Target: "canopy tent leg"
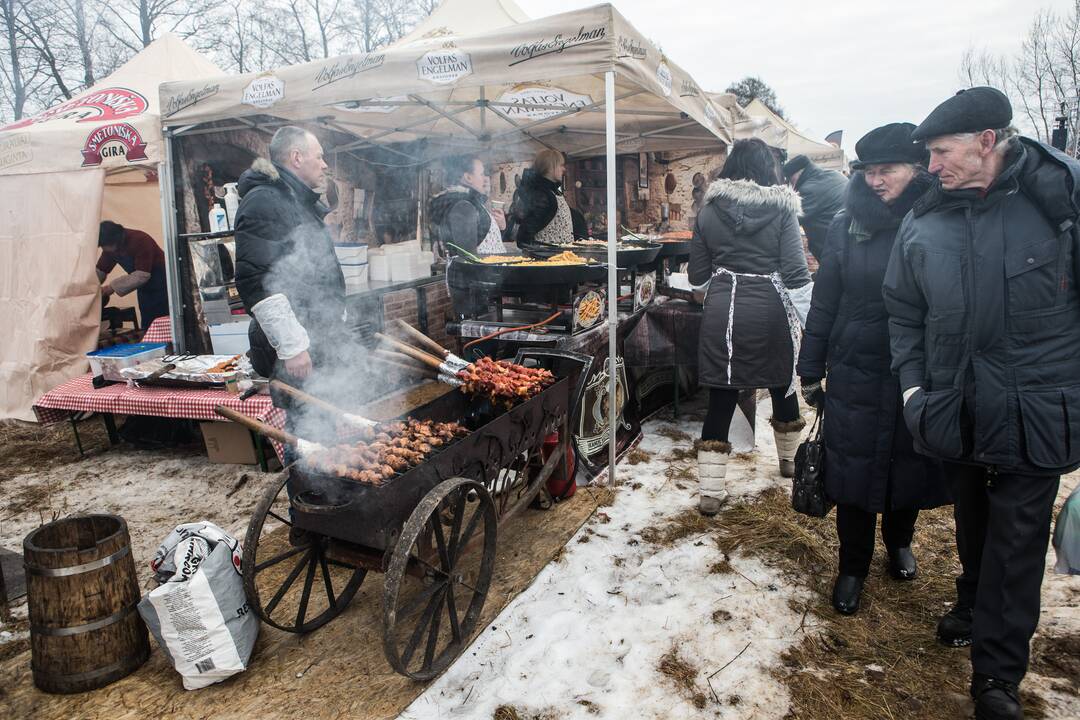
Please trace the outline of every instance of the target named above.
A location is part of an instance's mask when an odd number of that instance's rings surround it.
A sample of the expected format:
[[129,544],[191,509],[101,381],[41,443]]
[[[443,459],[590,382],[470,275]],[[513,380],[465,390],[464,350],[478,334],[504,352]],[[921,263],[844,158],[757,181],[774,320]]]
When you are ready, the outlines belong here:
[[186,342],[183,325],[183,307],[180,268],[180,255],[179,240],[176,230],[176,214],[173,169],[173,137],[171,131],[165,129],[163,133],[164,145],[164,154],[158,176],[166,262],[166,277],[172,340],[172,353],[182,353],[186,351]]
[[605,77],[606,157],[606,180],[608,289],[608,367],[609,378],[608,401],[609,445],[608,482],[612,487],[616,484],[617,432],[618,428],[617,364],[618,289],[616,241],[617,243],[616,179],[615,87],[615,71],[606,71]]

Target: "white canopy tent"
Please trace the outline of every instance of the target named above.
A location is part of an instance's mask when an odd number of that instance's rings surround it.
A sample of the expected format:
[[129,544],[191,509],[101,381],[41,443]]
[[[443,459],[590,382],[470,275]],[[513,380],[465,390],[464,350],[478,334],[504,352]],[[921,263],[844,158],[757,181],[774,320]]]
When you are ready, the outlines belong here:
[[100,325],[100,290],[95,272],[98,224],[105,215],[158,235],[161,212],[155,172],[163,156],[157,89],[160,82],[220,75],[220,70],[173,35],[166,35],[150,45],[108,77],[78,96],[36,115],[0,128],[0,193],[4,198],[3,221],[0,225],[0,334],[5,340],[0,349],[0,418],[34,419],[30,405],[45,391],[87,369],[84,354],[95,348]]
[[[607,155],[607,208],[616,207],[616,152],[722,147],[731,142],[731,121],[681,68],[667,58],[609,4],[525,22],[515,22],[521,11],[505,0],[494,0],[513,24],[463,36],[433,15],[427,29],[381,52],[339,57],[263,73],[234,76],[211,82],[173,82],[160,88],[167,145],[186,134],[257,128],[268,129],[287,122],[319,126],[350,138],[326,150],[331,154],[378,148],[422,162],[394,145],[424,138],[449,153],[479,152],[516,158],[526,157],[542,147],[553,147],[573,156]],[[615,397],[616,361],[617,292],[609,291],[609,392]],[[174,337],[183,338],[176,246],[169,248]],[[615,253],[617,223],[608,221],[609,289],[617,288]],[[444,19],[482,17],[475,3],[440,7]],[[616,403],[609,403],[610,451],[614,468]],[[169,243],[176,243],[175,226],[168,226]],[[174,194],[163,183],[163,197],[170,201]],[[173,207],[164,220],[173,224],[176,215]]]
[[787,151],[789,158],[799,155],[805,155],[816,164],[824,168],[844,172],[849,166],[844,150],[831,144],[814,140],[805,135],[790,123],[775,113],[759,100],[755,98],[743,109],[752,121],[736,126],[736,138],[742,138],[745,131],[747,137],[759,137],[771,146],[782,148]]

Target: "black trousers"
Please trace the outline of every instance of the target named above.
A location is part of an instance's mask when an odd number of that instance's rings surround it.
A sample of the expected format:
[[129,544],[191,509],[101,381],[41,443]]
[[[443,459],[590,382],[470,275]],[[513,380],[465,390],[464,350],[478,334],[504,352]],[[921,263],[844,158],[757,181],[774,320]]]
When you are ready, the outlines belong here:
[[974,672],[1018,684],[1026,674],[1029,658],[1029,643],[1040,618],[1041,590],[1053,508],[1060,480],[1059,476],[1035,476],[1001,473],[995,474],[976,466],[945,463],[945,474],[953,480],[957,547],[963,571],[956,581],[958,603],[974,608],[971,660]]
[[[740,391],[733,388],[710,388],[709,393],[709,405],[702,429],[701,440],[709,440],[728,441],[730,428]],[[774,419],[780,422],[792,422],[800,418],[798,392],[786,398],[787,387],[770,389]]]
[[[873,556],[878,513],[866,511],[854,505],[836,505],[836,523],[839,542],[839,574],[865,578],[868,574]],[[920,512],[916,509],[891,510],[881,513],[881,537],[886,549],[896,549],[909,546],[912,540],[915,523]]]

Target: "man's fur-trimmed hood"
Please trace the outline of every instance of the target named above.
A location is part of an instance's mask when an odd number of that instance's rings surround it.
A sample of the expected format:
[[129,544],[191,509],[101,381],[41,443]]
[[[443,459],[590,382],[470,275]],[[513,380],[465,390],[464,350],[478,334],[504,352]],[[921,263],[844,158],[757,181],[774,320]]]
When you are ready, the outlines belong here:
[[712,205],[720,215],[733,224],[751,232],[770,222],[781,213],[801,214],[801,202],[798,194],[787,185],[763,186],[748,180],[719,179],[711,183],[705,194],[706,205]]

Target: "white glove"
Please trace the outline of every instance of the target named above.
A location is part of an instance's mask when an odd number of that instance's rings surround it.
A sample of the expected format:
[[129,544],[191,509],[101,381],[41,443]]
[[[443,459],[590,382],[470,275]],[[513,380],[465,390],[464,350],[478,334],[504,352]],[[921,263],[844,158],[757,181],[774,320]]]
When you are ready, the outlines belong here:
[[902,396],[903,400],[905,407],[909,399],[917,392],[922,389],[921,386],[915,386],[903,392]]
[[257,321],[281,360],[288,360],[309,349],[310,345],[308,334],[296,317],[286,296],[279,293],[268,297],[256,304],[252,309]]

